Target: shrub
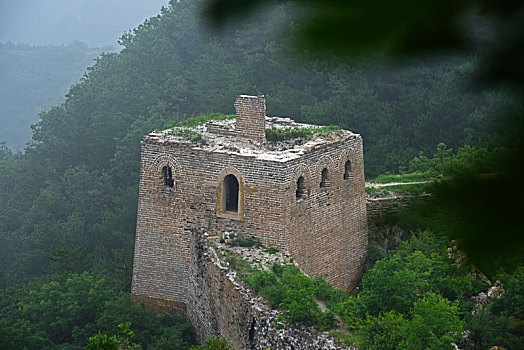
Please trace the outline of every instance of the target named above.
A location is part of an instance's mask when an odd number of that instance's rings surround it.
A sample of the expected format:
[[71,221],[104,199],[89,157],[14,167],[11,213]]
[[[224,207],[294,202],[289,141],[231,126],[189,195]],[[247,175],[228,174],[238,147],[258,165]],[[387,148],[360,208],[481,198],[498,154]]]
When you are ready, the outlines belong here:
[[269,302],[272,308],[276,308],[279,307],[282,300],[282,285],[275,274],[270,271],[255,271],[248,281],[249,284],[257,294],[264,296]]
[[281,319],[284,319],[286,323],[301,323],[307,326],[319,325],[319,321],[322,316],[322,312],[306,287],[304,289],[306,276],[302,275],[295,275],[292,282],[283,286],[283,298],[281,303],[281,307],[287,310],[282,315]]
[[404,329],[407,322],[402,315],[394,311],[392,311],[385,313],[380,313],[377,317],[369,316],[357,332],[357,343],[361,349],[380,350],[395,350],[399,348],[399,344],[405,340]]
[[305,138],[310,138],[314,135],[310,128],[279,128],[273,127],[271,128],[266,128],[265,131],[266,141],[282,141],[290,139],[295,139],[300,137]]
[[426,292],[434,292],[452,300],[461,300],[461,308],[465,311],[470,307],[469,298],[474,290],[473,284],[466,271],[459,269],[444,255],[446,246],[443,238],[430,232],[421,232],[414,235],[408,240],[401,243],[395,254],[377,262],[362,279],[363,290],[357,304],[357,309],[361,316],[367,313],[376,316],[381,312],[388,312],[392,310],[402,313],[408,313],[416,300]]
[[488,172],[492,172],[501,167],[500,165],[507,156],[508,150],[502,147],[491,149],[479,146],[471,146],[467,145],[459,148],[455,151],[448,149],[444,143],[439,143],[432,159],[421,154],[410,162],[408,169],[411,172],[423,172],[434,175],[442,174],[445,175],[455,175],[473,170],[477,173]]
[[267,249],[264,251],[270,254],[275,254],[280,251],[278,250],[280,249],[275,248],[271,248],[273,247]]
[[524,331],[523,327],[511,327],[515,320],[504,316],[497,316],[492,313],[489,306],[476,311],[467,322],[466,328],[471,332],[468,337],[468,345],[474,349],[489,349],[494,346],[498,346],[507,349],[524,349]]
[[[270,271],[250,271],[247,281],[256,293],[265,297],[273,308],[279,307],[284,309],[279,320],[289,324],[300,323],[309,326],[315,326],[322,331],[332,329],[336,326],[336,318],[335,313],[341,316],[346,323],[354,325],[353,303],[345,303],[349,296],[343,292],[335,289],[321,278],[311,278],[304,275],[294,266],[284,266],[274,263]],[[320,309],[316,299],[324,301],[329,309],[325,313]]]
[[362,279],[363,291],[359,297],[359,301],[357,306],[360,314],[364,315],[367,313],[376,316],[381,312],[388,312],[393,310],[402,313],[408,313],[412,306],[417,292],[418,294],[429,289],[429,282],[422,276],[408,267],[405,260],[398,255],[378,261]]
[[231,119],[235,118],[235,114],[227,115],[220,113],[213,113],[209,115],[202,115],[186,119],[175,124],[170,124],[166,125],[166,129],[174,127],[195,127],[204,124],[209,121],[214,120],[222,120]]
[[446,299],[433,293],[429,293],[415,303],[412,313],[412,319],[405,327],[405,339],[401,343],[402,348],[417,350],[433,349],[437,350],[444,349],[454,349],[452,342],[458,343],[461,337],[461,332],[463,328],[463,324],[459,317],[458,305],[457,301],[453,303]]
[[357,344],[364,349],[411,349],[416,350],[435,349],[454,349],[452,343],[460,340],[463,324],[459,317],[458,305],[434,293],[429,293],[417,301],[410,313],[411,319],[405,319],[402,314],[393,311],[382,313],[375,317],[369,315],[364,323],[357,332]]
[[232,349],[229,345],[229,340],[227,339],[207,338],[204,342],[204,344],[197,347],[193,346],[188,350],[228,350]]
[[262,246],[259,240],[258,239],[250,238],[237,238],[227,243],[231,246],[237,246],[241,247],[248,248],[254,247],[259,248]]
[[301,137],[307,139],[311,138],[315,136],[320,136],[329,135],[336,130],[341,129],[335,125],[328,125],[330,126],[312,127],[305,127],[283,128],[279,128],[273,127],[265,129],[265,135],[267,141],[282,141],[291,139],[295,139]]
[[524,266],[518,266],[513,273],[500,272],[494,277],[501,281],[504,293],[500,299],[496,299],[493,304],[493,312],[507,316],[510,316],[517,320],[524,320]]
[[198,132],[191,129],[181,128],[183,129],[173,129],[173,133],[178,136],[182,136],[192,142],[199,142],[205,145],[206,141],[206,140],[203,136],[203,135]]

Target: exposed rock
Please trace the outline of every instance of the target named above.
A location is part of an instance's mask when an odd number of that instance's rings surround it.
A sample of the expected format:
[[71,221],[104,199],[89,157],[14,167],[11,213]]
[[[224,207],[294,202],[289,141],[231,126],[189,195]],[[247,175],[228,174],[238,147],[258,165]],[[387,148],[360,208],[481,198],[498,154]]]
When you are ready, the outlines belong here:
[[472,314],[474,314],[481,310],[485,306],[492,302],[493,300],[501,298],[501,297],[504,292],[504,290],[501,285],[501,282],[497,280],[493,286],[488,289],[487,293],[481,292],[476,296],[472,297],[471,299],[475,304],[473,311],[472,309]]
[[498,279],[493,286],[489,289],[487,294],[488,298],[493,299],[499,299],[502,295],[504,291],[502,287],[501,283]]

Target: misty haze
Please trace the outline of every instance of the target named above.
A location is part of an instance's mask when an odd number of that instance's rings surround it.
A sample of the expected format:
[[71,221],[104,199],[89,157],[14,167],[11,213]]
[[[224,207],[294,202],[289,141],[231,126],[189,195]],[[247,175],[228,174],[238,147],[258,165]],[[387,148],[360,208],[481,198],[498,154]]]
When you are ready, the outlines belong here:
[[49,349],[174,350],[247,349],[348,349],[479,350],[524,349],[524,201],[524,0],[497,2],[353,1],[121,0],[0,0],[0,350]]

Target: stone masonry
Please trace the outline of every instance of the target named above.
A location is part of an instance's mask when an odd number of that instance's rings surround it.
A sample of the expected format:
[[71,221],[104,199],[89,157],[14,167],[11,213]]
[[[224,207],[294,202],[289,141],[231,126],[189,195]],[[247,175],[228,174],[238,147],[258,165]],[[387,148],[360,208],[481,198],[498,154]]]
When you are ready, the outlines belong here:
[[323,133],[306,139],[302,138],[277,142],[265,140],[265,128],[281,128],[320,130],[317,126],[297,123],[287,118],[265,117],[265,97],[240,95],[236,101],[237,118],[212,122],[193,128],[179,128],[151,133],[145,137],[142,143],[138,212],[132,290],[134,298],[165,307],[186,311],[190,296],[198,293],[190,275],[196,269],[194,255],[195,232],[205,232],[219,237],[224,232],[232,232],[241,237],[256,237],[264,246],[277,248],[293,257],[302,271],[311,276],[321,276],[338,289],[350,290],[358,277],[367,247],[366,197],[365,193],[362,142],[361,136],[342,129]]
[[236,110],[237,117],[236,118],[236,129],[241,137],[250,138],[262,142],[265,140],[265,111],[266,113],[265,99],[261,96],[257,97],[244,95],[240,95],[237,99],[234,105]]
[[[209,337],[229,339],[229,345],[235,349],[320,349],[333,350],[338,349],[357,350],[356,347],[349,347],[334,339],[326,332],[319,332],[313,327],[306,327],[299,324],[285,325],[278,319],[281,311],[271,309],[270,305],[261,297],[256,295],[236,274],[235,270],[231,268],[227,262],[220,258],[221,246],[217,243],[218,237],[208,236],[202,232],[193,232],[190,277],[193,292],[189,295],[187,312],[193,325],[197,330],[198,341],[202,341]],[[273,261],[274,255],[267,259],[268,264]],[[243,249],[253,254],[256,249]]]

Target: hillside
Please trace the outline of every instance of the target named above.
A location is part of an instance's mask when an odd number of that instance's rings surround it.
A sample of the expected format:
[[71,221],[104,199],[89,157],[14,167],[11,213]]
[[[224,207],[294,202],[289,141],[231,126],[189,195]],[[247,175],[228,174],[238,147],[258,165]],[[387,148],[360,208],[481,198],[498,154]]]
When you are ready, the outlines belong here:
[[471,65],[471,59],[453,59],[418,62],[396,69],[316,57],[306,60],[305,54],[288,48],[286,38],[293,33],[286,30],[280,39],[273,30],[293,16],[292,7],[282,5],[273,12],[265,12],[256,21],[240,23],[220,37],[210,37],[201,26],[197,2],[175,2],[158,17],[153,17],[120,40],[124,47],[120,53],[103,53],[80,82],[72,86],[64,103],[41,113],[25,155],[11,158],[0,169],[1,185],[0,207],[2,211],[0,240],[7,249],[2,252],[0,284],[5,286],[37,274],[35,269],[47,266],[47,252],[58,245],[86,247],[90,252],[96,249],[100,258],[110,258],[114,249],[133,244],[139,159],[139,140],[152,130],[188,117],[217,111],[231,113],[233,99],[240,93],[266,94],[268,115],[291,116],[296,120],[321,124],[335,124],[361,134],[364,138],[366,175],[373,176],[385,171],[395,171],[422,151],[429,155],[440,141],[452,146],[489,138],[490,115],[510,102],[504,94],[488,91],[478,94],[462,89],[462,80]]
[[[217,112],[232,114],[232,103],[238,94],[266,95],[268,116],[289,116],[300,122],[339,126],[361,134],[364,141],[365,168],[367,177],[408,167],[414,158],[427,160],[441,142],[456,150],[459,146],[495,141],[493,122],[499,111],[514,108],[512,99],[503,88],[478,91],[464,83],[478,61],[475,56],[403,61],[394,66],[354,59],[349,60],[315,55],[292,46],[294,10],[289,3],[279,5],[273,10],[262,11],[257,19],[238,21],[218,36],[205,31],[199,12],[200,1],[171,1],[170,6],[121,38],[122,51],[100,55],[84,77],[71,86],[64,101],[40,113],[30,143],[23,154],[13,154],[0,143],[0,288],[19,286],[19,291],[4,288],[1,306],[0,337],[25,340],[22,330],[41,339],[43,345],[67,344],[77,348],[85,345],[89,336],[109,327],[132,318],[140,327],[143,342],[154,336],[167,338],[189,325],[161,319],[144,325],[126,298],[130,285],[136,222],[140,142],[149,132],[195,116]],[[398,257],[380,264],[377,273],[385,273],[389,264],[394,264],[408,276],[416,262],[398,263],[406,256],[428,264],[437,259],[443,270],[449,267],[444,255],[413,255],[409,245]],[[80,305],[63,285],[88,293],[84,299],[90,303],[76,320],[61,312]],[[91,61],[90,50],[73,46],[62,48]],[[414,279],[431,293],[439,290],[440,286],[428,285],[422,272]],[[499,311],[501,329],[507,330],[512,315]],[[58,51],[52,50],[46,70],[53,71],[62,58],[50,58]],[[465,283],[470,290],[461,296],[463,303],[478,290]],[[67,331],[62,334],[55,327],[54,319],[60,319]],[[427,248],[442,249],[447,242],[434,244],[430,241]],[[16,47],[9,49],[24,52],[30,57],[31,49]],[[22,126],[9,123],[10,135]],[[39,296],[48,296],[47,303],[35,303]],[[53,307],[62,299],[67,301],[61,309]],[[475,319],[481,334],[483,319]],[[10,95],[9,99],[20,100],[24,97]],[[519,281],[519,274],[507,280]],[[193,339],[183,340],[186,347]],[[371,297],[381,298],[379,291]],[[453,314],[459,311],[453,303]],[[43,84],[55,84],[44,79]]]
[[69,87],[83,76],[87,67],[93,65],[96,57],[103,51],[98,48],[89,48],[83,43],[78,42],[67,45],[43,46],[16,45],[11,43],[0,44],[0,141],[5,141],[10,148],[15,151],[23,150],[24,146],[31,138],[31,125],[37,122],[39,113],[43,110],[48,109],[52,106],[62,103]]

